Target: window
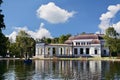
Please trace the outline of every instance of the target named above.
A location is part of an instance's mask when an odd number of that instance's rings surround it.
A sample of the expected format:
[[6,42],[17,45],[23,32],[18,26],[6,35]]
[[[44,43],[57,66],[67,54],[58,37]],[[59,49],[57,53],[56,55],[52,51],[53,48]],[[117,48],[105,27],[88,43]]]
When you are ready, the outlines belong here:
[[86,54],[89,54],[89,48],[86,48]]
[[105,49],[104,52],[105,56],[107,52],[106,51]]
[[53,53],[54,57],[56,54],[56,50],[57,49],[53,48]]
[[62,56],[62,48],[60,48],[60,53]]
[[50,55],[50,48],[48,48],[48,55]]
[[97,54],[97,49],[95,49],[95,54]]
[[83,54],[83,48],[80,48],[80,54]]
[[85,42],[83,42],[83,45],[85,45]]
[[78,45],[80,45],[80,42],[78,42]]
[[80,42],[76,42],[76,45],[80,45]]
[[77,48],[74,48],[74,54],[77,54]]
[[83,45],[82,41],[81,44],[82,45]]
[[92,42],[87,42],[87,45],[90,45],[91,43]]

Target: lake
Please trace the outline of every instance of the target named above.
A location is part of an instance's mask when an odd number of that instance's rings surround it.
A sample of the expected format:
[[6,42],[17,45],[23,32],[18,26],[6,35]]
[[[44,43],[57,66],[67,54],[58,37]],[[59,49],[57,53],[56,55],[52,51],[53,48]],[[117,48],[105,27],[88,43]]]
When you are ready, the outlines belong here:
[[61,60],[33,60],[31,64],[25,64],[23,60],[0,60],[0,80],[119,80],[120,78],[120,62],[104,61],[71,61],[65,60],[67,61]]

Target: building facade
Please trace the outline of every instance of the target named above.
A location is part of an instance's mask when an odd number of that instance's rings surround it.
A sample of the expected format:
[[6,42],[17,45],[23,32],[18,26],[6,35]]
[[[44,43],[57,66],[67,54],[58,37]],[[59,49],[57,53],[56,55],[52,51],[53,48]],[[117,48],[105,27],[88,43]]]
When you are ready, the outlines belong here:
[[53,44],[37,43],[36,46],[36,50],[35,57],[40,58],[55,57],[96,57],[109,56],[109,50],[106,46],[105,48],[105,40],[103,39],[103,35],[97,34],[84,34],[80,35],[70,37],[68,40],[66,40],[64,44]]

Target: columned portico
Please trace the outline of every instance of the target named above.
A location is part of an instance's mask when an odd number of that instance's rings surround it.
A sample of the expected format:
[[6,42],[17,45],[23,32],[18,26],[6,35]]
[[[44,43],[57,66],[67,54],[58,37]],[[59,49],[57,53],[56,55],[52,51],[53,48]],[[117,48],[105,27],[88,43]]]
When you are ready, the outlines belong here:
[[61,44],[59,45],[60,44],[52,45],[52,44],[44,47],[39,45],[39,47],[36,46],[36,56],[37,56],[41,55],[39,56],[44,55],[45,57],[49,57],[52,56],[50,57],[55,56],[71,56],[72,53],[71,50],[72,52],[71,48],[72,50],[71,46],[68,46],[64,44],[62,46]]

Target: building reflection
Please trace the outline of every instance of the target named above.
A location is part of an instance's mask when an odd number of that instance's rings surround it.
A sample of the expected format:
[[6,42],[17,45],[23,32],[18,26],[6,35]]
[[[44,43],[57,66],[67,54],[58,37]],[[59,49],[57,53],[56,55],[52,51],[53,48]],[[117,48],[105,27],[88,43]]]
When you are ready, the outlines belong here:
[[108,70],[109,66],[108,65],[102,66],[102,62],[100,61],[67,61],[59,60],[61,61],[47,60],[36,60],[35,63],[35,72],[38,73],[43,74],[43,73],[48,75],[41,75],[41,78],[44,78],[48,76],[49,78],[52,77],[50,78],[54,79],[52,78],[57,79],[55,78],[60,79],[58,78],[62,79],[60,78],[65,79],[81,79],[81,80],[85,79],[89,79],[94,80],[92,79],[99,80],[100,80],[102,76],[101,77],[102,73],[102,69],[105,68],[103,69],[107,68]]

